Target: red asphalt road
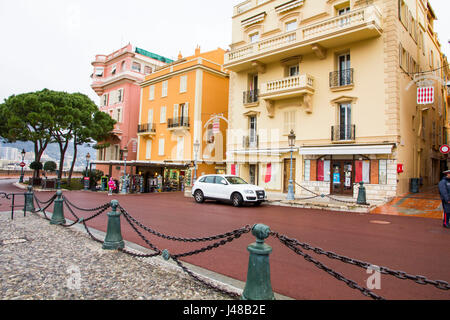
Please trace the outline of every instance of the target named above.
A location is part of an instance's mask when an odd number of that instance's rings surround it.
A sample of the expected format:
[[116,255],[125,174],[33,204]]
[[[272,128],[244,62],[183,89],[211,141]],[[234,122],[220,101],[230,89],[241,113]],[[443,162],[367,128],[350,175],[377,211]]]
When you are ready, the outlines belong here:
[[[270,226],[271,230],[309,244],[344,256],[416,275],[422,275],[431,280],[442,280],[450,282],[450,230],[442,228],[442,221],[434,219],[351,213],[272,206],[234,208],[230,205],[211,202],[197,205],[192,198],[186,198],[180,193],[174,193],[109,196],[103,193],[74,191],[63,193],[73,203],[82,208],[93,208],[115,199],[132,216],[145,225],[163,234],[179,237],[203,237],[225,233],[244,226],[262,223]],[[297,299],[370,299],[325,272],[284,246],[275,237],[270,237],[265,241],[274,249],[270,257],[272,286],[275,292]],[[182,260],[242,281],[246,280],[249,253],[245,248],[256,239],[249,233],[223,246]],[[381,289],[372,291],[387,299],[450,299],[450,291],[441,290],[429,285],[419,285],[410,280],[403,280],[387,275],[381,275]],[[371,275],[364,269],[303,250],[303,251],[362,287],[366,287],[366,281]],[[166,249],[175,254],[201,248],[212,243],[192,243],[168,241],[143,232],[146,237],[161,250]],[[124,239],[149,247],[122,217],[122,234]],[[88,222],[89,226],[106,232],[107,215],[103,214]],[[13,192],[24,192],[4,182],[0,186],[0,191]],[[55,192],[35,192],[40,201],[48,200]],[[3,211],[8,211],[10,203],[2,198],[0,202]],[[93,214],[76,211],[77,215],[87,217]],[[74,219],[65,207],[65,217]],[[387,221],[391,224],[372,223],[376,221]],[[53,204],[48,210],[53,211]]]

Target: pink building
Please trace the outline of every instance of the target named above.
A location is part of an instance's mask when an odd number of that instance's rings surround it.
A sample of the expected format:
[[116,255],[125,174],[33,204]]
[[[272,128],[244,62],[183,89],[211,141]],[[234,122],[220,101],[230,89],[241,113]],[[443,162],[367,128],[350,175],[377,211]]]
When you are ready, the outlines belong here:
[[[97,151],[97,159],[91,163],[96,165],[97,169],[118,180],[123,174],[124,164],[123,151],[126,147],[128,151],[127,161],[136,160],[137,153],[137,136],[141,89],[139,84],[143,81],[146,75],[152,73],[155,69],[173,62],[169,59],[133,46],[129,44],[109,55],[96,55],[95,61],[92,62],[93,70],[91,87],[100,97],[99,109],[108,114],[117,121],[113,133],[109,139],[98,144],[108,143],[109,146]],[[126,174],[130,174],[129,167]]]

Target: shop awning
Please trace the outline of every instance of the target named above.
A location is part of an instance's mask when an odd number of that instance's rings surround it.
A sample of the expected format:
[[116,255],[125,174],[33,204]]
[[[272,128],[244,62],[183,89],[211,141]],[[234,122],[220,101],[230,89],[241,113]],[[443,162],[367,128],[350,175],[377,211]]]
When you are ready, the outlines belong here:
[[299,153],[302,155],[338,155],[377,154],[391,154],[394,144],[381,144],[379,145],[342,145],[320,146],[314,146],[300,147]]
[[[239,155],[264,155],[279,156],[286,153],[290,152],[292,150],[289,148],[275,148],[273,149],[255,149],[235,150],[227,151],[227,153],[233,153]],[[294,152],[298,151],[298,147],[291,148]]]

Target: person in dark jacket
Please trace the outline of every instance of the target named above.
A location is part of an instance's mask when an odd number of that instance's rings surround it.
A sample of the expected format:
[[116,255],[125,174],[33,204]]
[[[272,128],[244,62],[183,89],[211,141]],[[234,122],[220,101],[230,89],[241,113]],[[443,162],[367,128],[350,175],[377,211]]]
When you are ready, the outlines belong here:
[[439,190],[440,196],[442,200],[443,212],[443,226],[446,228],[450,228],[450,221],[449,223],[450,215],[450,170],[447,170],[443,172],[445,176],[442,179],[439,183]]

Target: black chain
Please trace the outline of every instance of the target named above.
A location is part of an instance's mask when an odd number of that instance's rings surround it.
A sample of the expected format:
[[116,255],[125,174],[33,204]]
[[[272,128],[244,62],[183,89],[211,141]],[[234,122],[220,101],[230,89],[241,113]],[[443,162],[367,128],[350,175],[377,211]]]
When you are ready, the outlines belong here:
[[[47,215],[45,211],[53,202],[56,198],[56,194],[55,196],[51,198],[53,200],[47,204],[44,208],[41,207],[39,201],[36,201],[37,204],[39,208],[39,211],[43,212],[44,216],[46,220],[51,220],[51,219],[47,217]],[[34,198],[36,199],[35,195]]]
[[107,210],[109,206],[104,206],[100,211],[93,215],[87,218],[79,218],[72,209],[67,202],[63,200],[64,203],[69,210],[71,214],[75,217],[75,221],[74,222],[70,224],[62,225],[64,227],[70,227],[76,224],[82,222],[80,221],[86,222],[98,216]]
[[318,268],[323,270],[340,281],[342,281],[347,284],[350,288],[358,290],[364,295],[369,297],[375,300],[384,300],[384,298],[374,293],[368,289],[360,286],[354,281],[346,278],[341,274],[326,266],[322,263],[312,257],[296,247],[288,240],[282,236],[276,237],[285,245],[290,249],[296,253],[302,256],[306,261],[311,262]]
[[107,203],[102,205],[98,207],[89,209],[81,208],[75,205],[71,202],[64,196],[63,195],[63,200],[67,202],[69,204],[76,209],[82,211],[96,211],[104,208],[105,207],[109,207],[110,205],[110,203]]
[[297,200],[303,200],[310,199],[318,197],[326,197],[332,199],[332,200],[344,203],[354,204],[357,202],[353,201],[350,201],[338,199],[331,196],[332,195],[319,194],[304,187],[295,181],[294,182],[294,183],[303,189],[309,192],[314,194],[316,196],[312,197],[300,198],[294,198]]
[[154,230],[144,225],[137,220],[128,213],[124,208],[119,205],[119,209],[123,214],[128,216],[133,222],[144,230],[158,237],[163,238],[169,240],[185,242],[203,242],[216,240],[229,237],[233,235],[242,231],[251,230],[251,227],[248,225],[242,228],[236,229],[230,232],[222,234],[207,237],[199,238],[184,238],[165,235]]
[[237,298],[240,297],[240,294],[233,292],[229,291],[214,285],[202,279],[197,276],[180,262],[176,257],[172,256],[171,255],[172,258],[180,268],[194,279],[198,281],[206,286],[223,294],[229,295],[229,296],[233,298]]
[[56,194],[52,196],[49,200],[45,201],[41,201],[37,198],[35,194],[33,192],[34,199],[35,199],[37,203],[39,203],[43,205],[53,202],[56,198],[57,196]]
[[104,241],[97,238],[91,233],[84,220],[81,221],[81,222],[84,226],[86,231],[91,238],[95,241],[99,243],[103,243]]
[[157,255],[161,254],[161,250],[160,250],[154,245],[138,230],[130,219],[128,215],[124,210],[123,212],[121,207],[120,209],[121,211],[127,221],[130,225],[143,240],[148,244],[151,249],[157,253]]
[[[98,212],[87,218],[83,218],[84,221],[86,222],[90,220],[95,218],[104,212],[111,206],[110,203],[107,203],[102,206],[97,208]],[[78,221],[76,222],[79,222],[80,218],[76,215],[71,207],[70,207],[72,204],[64,198],[64,200],[63,200],[66,206],[72,214]],[[88,211],[92,211],[94,210],[90,210]]]
[[236,239],[240,237],[243,234],[247,233],[252,230],[248,228],[248,230],[237,232],[232,236],[207,246],[199,249],[179,254],[173,255],[170,256],[176,258],[189,256],[205,252],[219,247],[231,242]]
[[[295,239],[289,238],[283,235],[280,235],[276,232],[271,232],[271,235],[274,236],[284,243],[288,243],[293,246],[299,246],[306,250],[310,250],[317,254],[326,256],[332,259],[338,260],[345,263],[357,266],[364,269],[374,266],[373,264],[344,256],[312,246],[306,243],[302,243]],[[425,285],[427,284],[432,285],[439,289],[444,290],[449,290],[450,286],[447,281],[439,280],[430,280],[423,276],[419,275],[410,275],[403,271],[392,270],[386,267],[382,267],[376,266],[379,268],[379,272],[383,274],[391,275],[403,280],[412,280],[418,284]]]

